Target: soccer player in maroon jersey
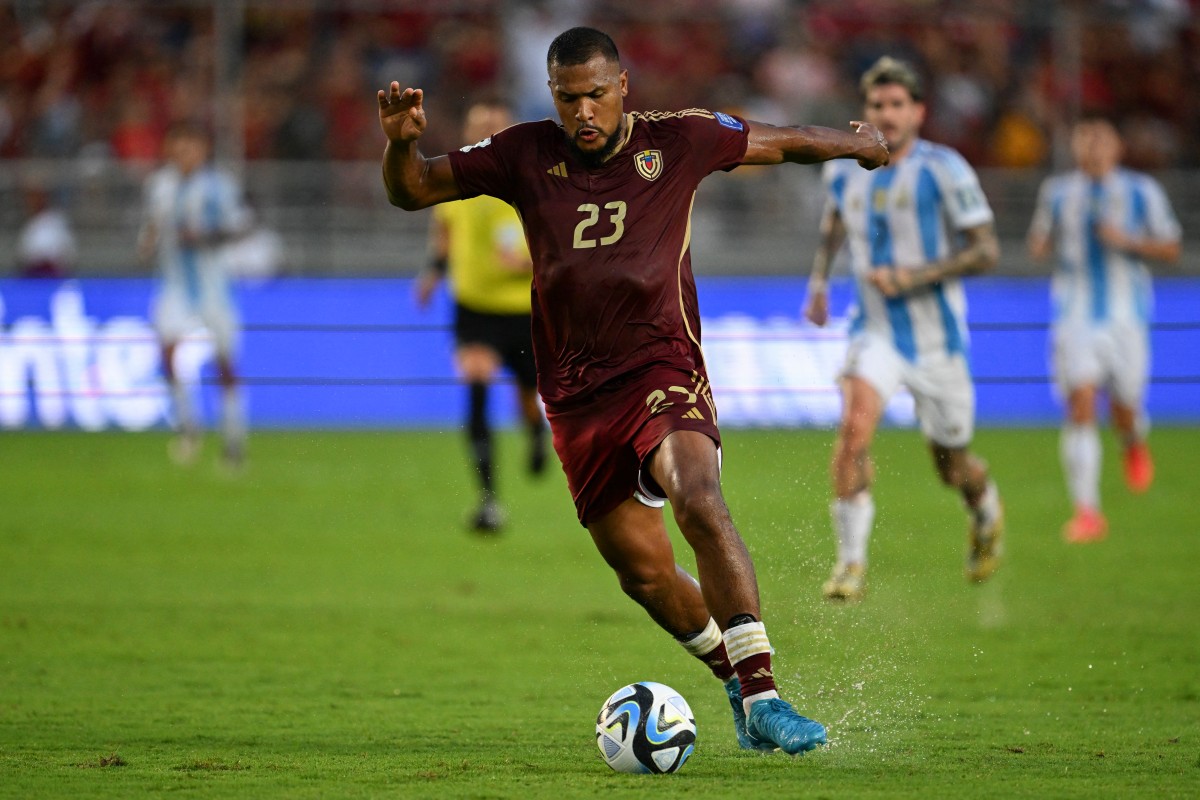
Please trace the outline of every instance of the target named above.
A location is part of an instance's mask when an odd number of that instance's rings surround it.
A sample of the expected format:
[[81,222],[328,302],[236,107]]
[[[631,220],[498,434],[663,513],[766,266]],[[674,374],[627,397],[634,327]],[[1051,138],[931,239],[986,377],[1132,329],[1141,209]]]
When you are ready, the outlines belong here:
[[[580,520],[627,593],[723,681],[733,709],[738,740],[742,748],[800,753],[827,741],[825,729],[779,698],[771,666],[772,650],[763,626],[753,563],[725,505],[720,486],[720,436],[700,346],[700,318],[690,260],[690,211],[698,184],[709,173],[746,164],[813,163],[835,158],[854,158],[867,169],[885,165],[889,157],[884,139],[872,125],[854,122],[853,133],[818,127],[776,127],[706,110],[624,113],[628,76],[608,35],[590,28],[573,28],[556,37],[548,51],[549,86],[560,120],[518,124],[463,150],[427,159],[416,145],[426,126],[422,89],[401,89],[397,81],[378,93],[380,124],[388,140],[383,157],[383,178],[391,203],[409,211],[485,193],[509,202],[520,213],[533,260],[532,329],[539,390]],[[699,583],[676,564],[661,510],[666,501],[697,559]]]

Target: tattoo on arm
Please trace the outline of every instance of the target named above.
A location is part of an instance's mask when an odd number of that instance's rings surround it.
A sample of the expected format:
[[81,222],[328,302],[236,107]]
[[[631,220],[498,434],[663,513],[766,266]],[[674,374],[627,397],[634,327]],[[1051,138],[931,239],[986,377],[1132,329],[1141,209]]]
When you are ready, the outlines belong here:
[[821,237],[814,256],[812,270],[810,274],[809,283],[810,288],[817,288],[824,289],[827,285],[834,258],[844,242],[846,237],[846,229],[839,212],[835,208],[831,208],[826,211],[821,223]]
[[967,229],[962,232],[966,240],[966,245],[948,258],[912,269],[912,278],[914,286],[927,286],[949,279],[986,272],[995,266],[999,258],[999,245],[994,226],[991,222]]

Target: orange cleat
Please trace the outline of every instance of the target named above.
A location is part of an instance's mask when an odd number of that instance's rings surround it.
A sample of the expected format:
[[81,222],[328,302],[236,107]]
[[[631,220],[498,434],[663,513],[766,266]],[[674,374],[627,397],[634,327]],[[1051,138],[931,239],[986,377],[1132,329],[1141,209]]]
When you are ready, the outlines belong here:
[[1154,464],[1148,447],[1145,442],[1137,442],[1126,448],[1124,455],[1124,472],[1126,483],[1130,490],[1136,493],[1142,493],[1148,490],[1154,479]]
[[1102,540],[1107,537],[1108,527],[1106,519],[1098,510],[1079,506],[1073,518],[1066,523],[1063,528],[1063,538],[1069,543],[1088,543]]

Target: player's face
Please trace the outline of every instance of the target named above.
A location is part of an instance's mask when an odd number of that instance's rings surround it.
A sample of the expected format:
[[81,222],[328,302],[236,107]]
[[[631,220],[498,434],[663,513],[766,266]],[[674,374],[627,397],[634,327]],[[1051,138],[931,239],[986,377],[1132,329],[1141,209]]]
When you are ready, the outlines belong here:
[[597,55],[584,64],[564,66],[555,64],[550,71],[549,87],[568,140],[586,163],[600,164],[620,146],[621,138],[618,134],[623,130],[623,101],[628,91],[626,71],[621,70],[618,63]]
[[924,119],[925,105],[914,100],[906,87],[899,84],[883,84],[871,88],[867,93],[865,107],[866,120],[877,127],[883,134],[890,150],[894,152],[901,151],[910,144],[917,135]]
[[175,134],[167,144],[167,157],[184,173],[189,173],[203,165],[208,156],[208,145],[205,137],[190,134]]
[[1103,176],[1117,166],[1121,155],[1121,142],[1118,134],[1111,124],[1103,121],[1086,121],[1076,125],[1072,133],[1071,145],[1073,155],[1079,168],[1090,175]]

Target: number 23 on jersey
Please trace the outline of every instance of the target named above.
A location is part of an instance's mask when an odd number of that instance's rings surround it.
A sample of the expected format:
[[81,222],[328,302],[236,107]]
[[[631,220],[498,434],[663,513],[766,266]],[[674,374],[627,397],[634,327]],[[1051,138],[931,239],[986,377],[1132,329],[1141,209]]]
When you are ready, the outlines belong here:
[[[623,236],[627,204],[623,201],[613,201],[604,204],[603,209],[599,205],[592,203],[581,204],[577,210],[586,216],[575,227],[573,245],[575,249],[583,249],[614,244]],[[602,212],[608,212],[606,220],[599,230],[591,230],[600,223]],[[596,236],[607,229],[609,231],[604,236]]]

